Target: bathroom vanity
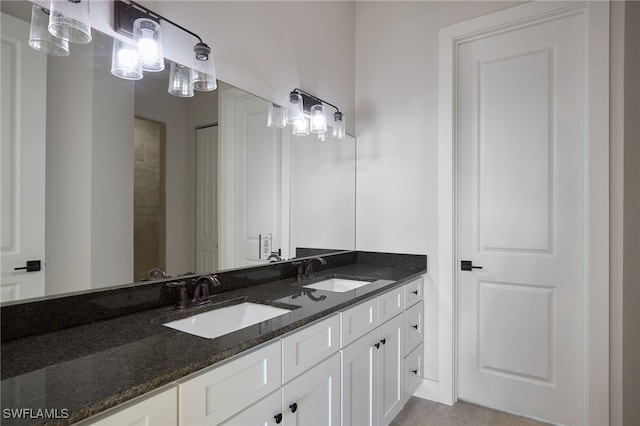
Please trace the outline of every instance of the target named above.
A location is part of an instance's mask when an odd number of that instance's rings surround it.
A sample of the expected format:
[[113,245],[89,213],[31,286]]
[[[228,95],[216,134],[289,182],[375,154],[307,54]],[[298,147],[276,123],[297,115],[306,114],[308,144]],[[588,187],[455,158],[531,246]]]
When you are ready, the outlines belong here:
[[[322,256],[329,264],[316,267],[316,272],[301,283],[296,282],[297,269],[291,261],[218,273],[221,285],[211,297],[212,304],[179,310],[173,307],[177,295],[163,281],[50,299],[2,307],[3,340],[2,349],[2,408],[44,408],[65,414],[65,418],[51,419],[51,424],[131,424],[141,420],[153,424],[197,424],[307,424],[345,425],[365,422],[389,424],[418,385],[422,374],[423,292],[422,276],[426,271],[426,256],[352,252],[345,252]],[[280,309],[285,313],[214,338],[205,338],[171,328],[165,324],[248,302]],[[335,278],[356,282],[354,289],[320,290],[317,284]],[[142,291],[160,296],[155,307],[148,299],[143,310],[134,297]],[[83,310],[81,323],[73,324],[62,313]],[[35,421],[3,418],[3,424],[30,424]],[[10,328],[19,329],[22,335],[8,333]],[[87,316],[94,309],[96,317]]]

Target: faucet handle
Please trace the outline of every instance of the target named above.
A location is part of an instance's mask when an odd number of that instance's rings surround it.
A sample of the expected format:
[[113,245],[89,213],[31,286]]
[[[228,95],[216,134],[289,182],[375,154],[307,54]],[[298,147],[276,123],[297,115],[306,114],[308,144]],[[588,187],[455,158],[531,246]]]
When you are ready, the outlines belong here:
[[175,281],[166,283],[166,286],[170,288],[178,288],[178,301],[175,305],[177,309],[185,309],[188,305],[188,301],[186,285],[186,281]]

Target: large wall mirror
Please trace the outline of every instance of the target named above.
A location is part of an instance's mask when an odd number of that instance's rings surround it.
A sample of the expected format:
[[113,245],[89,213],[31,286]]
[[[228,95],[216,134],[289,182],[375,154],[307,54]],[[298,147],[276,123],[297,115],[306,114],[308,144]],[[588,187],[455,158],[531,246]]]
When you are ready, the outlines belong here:
[[[90,45],[72,45],[69,57],[48,56],[27,47],[31,6],[28,2],[2,1],[2,144],[1,163],[2,185],[2,263],[1,301],[8,301],[123,285],[145,279],[152,268],[160,268],[173,276],[186,273],[201,273],[265,263],[272,252],[285,259],[294,258],[299,247],[333,250],[355,249],[355,139],[319,140],[314,136],[290,136],[290,129],[275,129],[265,126],[269,102],[221,81],[215,92],[198,92],[190,99],[167,94],[169,65],[163,73],[147,73],[137,82],[119,79],[110,74],[112,38],[94,30]],[[30,262],[40,260],[40,271]]]

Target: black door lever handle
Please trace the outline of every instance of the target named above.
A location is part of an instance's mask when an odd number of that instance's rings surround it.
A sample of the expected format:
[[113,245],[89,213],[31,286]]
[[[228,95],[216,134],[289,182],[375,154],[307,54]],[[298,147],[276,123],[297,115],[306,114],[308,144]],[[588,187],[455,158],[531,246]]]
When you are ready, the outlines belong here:
[[461,270],[466,271],[472,271],[472,269],[483,269],[483,267],[481,266],[473,266],[472,261],[464,260],[462,260],[461,263]]
[[28,261],[26,262],[26,266],[22,267],[14,268],[15,271],[26,270],[26,272],[34,272],[41,271],[41,262],[40,260],[36,260],[34,261]]

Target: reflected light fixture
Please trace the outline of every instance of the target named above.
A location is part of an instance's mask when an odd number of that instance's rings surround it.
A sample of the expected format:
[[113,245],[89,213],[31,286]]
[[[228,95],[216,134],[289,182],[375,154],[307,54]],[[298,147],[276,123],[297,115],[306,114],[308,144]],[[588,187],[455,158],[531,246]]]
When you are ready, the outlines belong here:
[[194,97],[194,88],[191,81],[192,76],[191,69],[185,66],[172,62],[171,62],[169,82],[168,93],[169,93],[175,96],[184,97]]
[[269,105],[267,121],[267,126],[275,128],[282,128],[286,127],[287,123],[287,109],[277,104],[273,103]]
[[[286,123],[292,125],[292,134],[300,136],[305,136],[311,133],[318,135],[318,139],[322,141],[326,140],[328,129],[325,104],[334,108],[337,111],[333,114],[334,120],[332,127],[332,137],[338,139],[344,139],[345,135],[344,118],[343,113],[334,105],[315,96],[296,88],[289,94],[290,106],[287,110]],[[272,104],[269,109],[267,124],[268,127],[286,127],[279,121],[274,119],[273,116],[276,112],[277,104]]]
[[48,27],[50,12],[43,8],[34,4],[32,7],[32,11],[30,27],[30,35],[28,43],[34,49],[47,54],[58,56],[69,56],[69,42],[55,36],[49,32]]
[[[164,21],[196,38],[197,42],[193,49],[193,67],[189,68],[185,66],[172,67],[172,74],[176,79],[170,77],[169,92],[178,96],[193,96],[193,90],[202,91],[211,91],[217,89],[217,83],[214,58],[211,49],[198,35],[184,27],[133,1],[114,0],[114,30],[118,33],[134,39],[138,47],[138,52],[142,65],[142,69],[146,71],[161,71],[164,67],[163,46],[160,22]],[[188,80],[191,87],[190,91],[191,95],[185,94],[183,84],[187,79],[186,72],[190,74]]]
[[89,0],[50,0],[50,8],[48,30],[54,36],[72,43],[81,44],[88,44],[92,39],[91,33]]

